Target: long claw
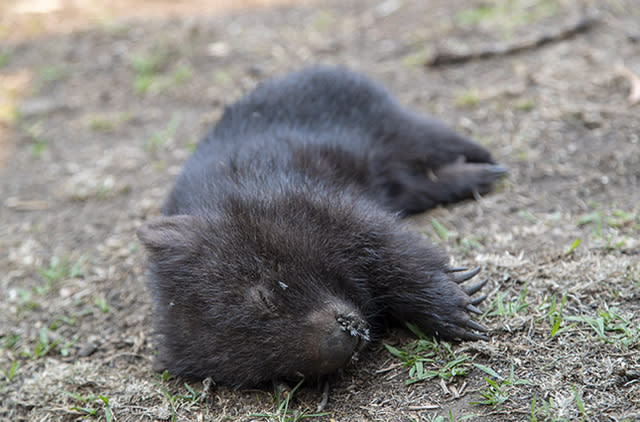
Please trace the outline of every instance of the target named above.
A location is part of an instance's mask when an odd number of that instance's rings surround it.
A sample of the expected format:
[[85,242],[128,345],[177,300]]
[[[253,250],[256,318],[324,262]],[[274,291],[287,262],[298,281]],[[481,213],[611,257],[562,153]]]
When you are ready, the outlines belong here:
[[466,308],[467,310],[478,315],[481,315],[482,313],[482,311],[472,304],[468,304]]
[[463,335],[461,337],[462,340],[483,340],[488,341],[489,337],[486,335],[481,333],[477,333],[468,331],[465,331]]
[[475,321],[470,319],[466,322],[466,326],[473,329],[483,333],[488,331],[488,329]]
[[488,279],[485,279],[473,285],[464,288],[465,293],[470,296],[478,291],[484,287],[484,286],[488,281]]
[[498,164],[496,164],[488,166],[487,171],[488,173],[497,177],[505,174],[508,172],[508,168],[502,165]]
[[449,269],[449,272],[455,272],[466,271],[469,269],[466,267],[454,267]]
[[471,300],[470,304],[475,306],[479,304],[487,298],[487,295],[485,294],[482,295],[472,300]]
[[482,267],[477,267],[469,271],[455,275],[453,278],[454,281],[459,284],[472,278],[480,272],[481,268]]

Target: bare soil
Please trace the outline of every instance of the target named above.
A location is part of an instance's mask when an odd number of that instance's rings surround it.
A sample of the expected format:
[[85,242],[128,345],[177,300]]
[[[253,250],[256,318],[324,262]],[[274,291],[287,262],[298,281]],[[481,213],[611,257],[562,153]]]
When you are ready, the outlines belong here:
[[[185,158],[227,105],[262,80],[316,63],[340,64],[365,73],[389,87],[402,102],[423,113],[434,114],[488,146],[511,171],[495,192],[478,200],[435,210],[412,220],[416,229],[447,250],[456,265],[482,266],[489,283],[481,322],[491,328],[491,341],[452,344],[455,353],[467,353],[466,375],[431,379],[407,386],[408,370],[380,344],[332,383],[324,420],[390,421],[457,420],[501,421],[524,420],[640,421],[640,108],[629,103],[630,82],[619,69],[640,73],[640,5],[636,0],[594,1],[473,1],[344,0],[225,10],[159,7],[143,14],[145,2],[128,2],[108,19],[54,31],[45,26],[27,31],[7,24],[11,2],[2,4],[0,50],[0,292],[0,420],[266,420],[296,419],[301,413],[278,414],[273,388],[235,392],[220,386],[202,395],[203,383],[163,376],[152,371],[151,303],[145,277],[144,255],[134,234],[138,225],[159,214],[160,206]],[[585,14],[595,17],[595,23],[575,34],[515,53],[436,67],[424,65],[440,50],[482,50],[506,41],[540,37]],[[290,410],[313,413],[322,396],[320,387],[307,383],[290,398]],[[394,330],[384,342],[400,348],[411,345],[412,335]],[[483,393],[494,398],[492,404],[477,404]]]

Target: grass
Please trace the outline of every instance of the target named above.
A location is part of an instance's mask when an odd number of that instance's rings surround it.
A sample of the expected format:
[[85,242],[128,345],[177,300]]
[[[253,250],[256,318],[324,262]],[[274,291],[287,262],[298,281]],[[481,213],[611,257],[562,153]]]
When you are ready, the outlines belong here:
[[[574,415],[566,415],[570,412],[566,405],[561,407],[556,400],[552,397],[547,400],[539,399],[536,393],[532,399],[530,409],[530,413],[527,419],[531,422],[547,421],[554,422],[585,421],[590,421],[582,396],[578,391],[574,383],[571,386],[571,393],[572,403],[575,407],[574,412],[581,416]],[[622,418],[624,419],[615,419],[622,421],[631,421],[631,419]]]
[[[178,410],[186,404],[193,405],[202,401],[205,397],[204,391],[200,391],[192,387],[186,382],[183,385],[187,392],[185,393],[172,393],[167,387],[155,382],[160,392],[168,402],[171,413],[171,420],[176,422]],[[166,369],[159,377],[162,382],[165,383],[174,379]]]
[[0,52],[0,68],[6,67],[9,63],[11,59],[11,54],[7,51],[4,51]]
[[591,227],[591,234],[600,248],[606,251],[622,250],[626,246],[628,239],[635,238],[640,230],[640,217],[636,211],[632,212],[614,208],[605,209],[598,204],[590,204],[596,209],[579,217],[576,224],[579,228],[587,227]]
[[31,153],[33,157],[37,159],[41,158],[43,154],[48,148],[49,144],[49,140],[43,136],[45,132],[44,126],[42,121],[38,121],[24,128],[24,130],[31,142]]
[[422,48],[406,55],[402,59],[402,63],[405,67],[410,68],[420,68],[424,66],[426,62],[429,57],[430,51],[426,48]]
[[256,418],[263,418],[270,422],[296,422],[305,419],[327,416],[329,413],[308,413],[308,409],[302,410],[290,408],[295,393],[303,383],[305,379],[302,379],[290,392],[283,392],[278,388],[276,388],[273,396],[273,400],[275,407],[275,411],[270,413],[261,413],[248,415],[249,417]]
[[69,76],[71,73],[70,69],[66,66],[58,64],[50,64],[46,65],[43,65],[37,68],[36,71],[39,81],[43,84],[48,84],[52,83],[57,82]]
[[15,349],[17,345],[20,341],[22,337],[20,333],[14,332],[9,332],[8,334],[3,337],[3,342],[2,347],[6,349]]
[[218,69],[214,71],[213,75],[214,83],[217,85],[227,86],[232,84],[233,82],[233,78],[231,74],[227,71],[222,69]]
[[40,358],[46,356],[50,352],[55,349],[60,340],[50,341],[49,330],[47,327],[42,327],[39,334],[39,340],[36,344],[33,352],[32,357],[36,358]]
[[152,154],[156,153],[167,144],[170,139],[174,137],[181,120],[179,113],[173,113],[171,118],[164,129],[153,134],[150,138],[145,141],[144,146],[145,151]]
[[560,10],[560,6],[556,0],[542,0],[535,2],[523,0],[488,0],[475,7],[462,10],[456,14],[456,20],[457,24],[466,27],[480,27],[499,30],[503,37],[511,34],[515,28],[526,25],[535,23],[543,19],[557,14]]
[[40,268],[38,271],[45,280],[45,284],[34,288],[34,292],[40,295],[44,295],[50,292],[55,285],[62,280],[72,278],[80,277],[84,276],[84,271],[85,259],[81,258],[71,265],[70,259],[61,259],[57,256],[53,256],[50,260],[48,266]]
[[563,312],[567,301],[567,296],[568,292],[565,291],[560,301],[559,307],[558,308],[557,296],[555,292],[548,303],[546,296],[545,299],[538,309],[547,311],[545,315],[538,319],[540,321],[546,317],[548,320],[551,327],[549,338],[552,338],[568,330],[574,326],[572,325],[561,327],[564,320]]
[[462,422],[467,420],[471,420],[478,417],[474,414],[464,416],[459,418],[454,416],[452,411],[450,409],[448,413],[448,418],[445,419],[445,417],[441,415],[428,415],[426,421],[431,422],[447,422],[445,421],[454,422]]
[[50,258],[48,266],[38,268],[37,270],[44,281],[44,284],[38,285],[30,289],[20,288],[16,290],[19,297],[19,306],[17,309],[18,314],[40,308],[38,300],[52,292],[61,281],[72,278],[83,277],[84,273],[85,258],[83,256],[72,264],[69,258],[60,259],[57,255]]
[[522,99],[520,100],[514,104],[515,109],[521,111],[530,111],[534,109],[536,105],[535,101],[531,99]]
[[581,238],[577,238],[567,250],[565,253],[567,256],[573,253],[578,247],[581,243],[582,242]]
[[447,241],[450,236],[451,236],[451,232],[441,223],[435,218],[431,218],[431,225],[438,237],[444,241]]
[[107,114],[99,114],[101,113],[87,115],[86,123],[87,125],[92,131],[108,133],[113,133],[124,124],[128,123],[130,119],[130,114],[123,112],[115,115]]
[[19,315],[23,312],[33,310],[38,308],[39,304],[34,300],[34,296],[32,291],[20,288],[17,292],[19,296],[19,307],[17,310]]
[[76,317],[59,316],[54,319],[50,326],[50,329],[55,331],[56,330],[63,324],[65,324],[69,326],[75,326],[77,319]]
[[598,211],[594,211],[579,218],[576,225],[580,226],[591,225],[594,236],[598,237],[602,237],[603,233],[603,217],[602,212]]
[[525,210],[520,210],[518,214],[523,218],[532,223],[536,223],[538,220],[538,219],[534,214],[529,211]]
[[3,370],[2,373],[4,374],[5,378],[8,382],[12,382],[16,374],[19,367],[19,362],[16,360],[14,360],[8,370]]
[[44,152],[48,149],[49,145],[49,144],[48,140],[42,139],[35,139],[32,144],[32,154],[34,158],[41,158]]
[[313,20],[312,24],[315,29],[320,32],[325,32],[329,30],[334,24],[336,19],[332,11],[328,10],[320,10],[314,14],[312,18]]
[[100,296],[96,296],[94,299],[95,304],[102,313],[109,313],[109,306],[107,301],[105,297]]
[[[69,409],[85,417],[89,416],[94,417],[101,416],[99,410],[103,411],[104,419],[108,422],[115,420],[113,412],[110,405],[110,401],[108,397],[104,395],[100,395],[96,396],[92,394],[85,396],[64,391],[65,394],[80,403],[80,406],[73,406]],[[101,407],[103,409],[96,408],[96,405]],[[88,407],[88,405],[92,405],[94,407]]]
[[178,396],[170,393],[169,390],[161,386],[160,385],[160,390],[163,395],[167,400],[168,401],[171,413],[171,421],[174,422],[176,421],[176,403],[178,399]]
[[190,64],[186,63],[179,63],[176,67],[171,74],[169,86],[182,84],[192,78],[193,74],[193,70]]
[[168,59],[168,53],[165,49],[157,48],[149,54],[141,54],[133,57],[132,64],[135,71],[134,87],[136,92],[139,94],[146,94],[149,90],[160,71],[167,65]]
[[584,403],[582,399],[581,395],[577,390],[574,384],[572,384],[572,388],[577,408],[578,408],[582,416],[583,420],[587,420],[589,419],[585,409]]
[[492,317],[499,316],[505,318],[511,318],[526,311],[531,306],[526,300],[529,288],[528,284],[526,284],[517,298],[513,301],[507,301],[505,300],[509,292],[507,291],[497,292],[496,297],[484,313],[488,317]]
[[505,378],[500,375],[490,367],[476,363],[472,363],[476,368],[486,373],[489,377],[484,378],[488,386],[486,389],[479,392],[479,400],[470,402],[473,404],[493,406],[499,406],[511,398],[513,387],[525,385],[532,385],[533,382],[523,379],[516,379],[514,373],[514,366],[512,363],[510,370],[509,377]]
[[458,240],[456,247],[459,251],[465,254],[469,254],[473,251],[477,250],[481,250],[483,247],[484,238],[479,236],[468,236],[462,238]]
[[402,361],[404,366],[409,368],[409,379],[405,382],[408,385],[434,378],[449,380],[454,377],[467,375],[469,356],[463,353],[459,353],[454,351],[449,343],[425,336],[414,324],[407,324],[407,326],[418,338],[402,348],[397,348],[385,343],[385,348],[395,357]]
[[180,62],[175,65],[171,71],[168,71],[170,58],[169,49],[164,47],[157,47],[147,54],[140,54],[133,57],[132,64],[135,72],[134,85],[135,92],[142,95],[162,92],[170,88],[184,83],[193,77],[193,70],[191,66],[188,62]]
[[604,310],[598,310],[596,317],[584,315],[576,316],[569,316],[565,319],[588,326],[595,334],[599,341],[609,344],[621,344],[626,348],[638,343],[640,340],[640,330],[637,325],[633,324],[631,318],[625,318],[615,306]]
[[481,99],[481,95],[479,90],[475,88],[470,88],[472,89],[467,89],[456,92],[454,102],[457,107],[466,109],[473,108],[479,105]]

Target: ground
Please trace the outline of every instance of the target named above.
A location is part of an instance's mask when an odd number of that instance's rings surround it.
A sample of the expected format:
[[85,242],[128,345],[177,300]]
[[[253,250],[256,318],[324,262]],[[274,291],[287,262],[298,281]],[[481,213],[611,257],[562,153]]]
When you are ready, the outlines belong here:
[[[77,10],[65,21],[64,9],[35,14],[18,1],[3,2],[0,41],[0,291],[0,419],[9,420],[294,420],[306,412],[313,414],[322,396],[321,388],[308,382],[278,405],[274,388],[240,391],[212,386],[203,393],[203,383],[154,373],[150,296],[145,280],[144,254],[134,234],[138,225],[155,216],[184,160],[224,107],[263,80],[314,63],[336,63],[365,73],[387,86],[405,104],[422,113],[433,114],[485,144],[510,171],[494,192],[477,200],[434,210],[411,220],[414,228],[448,251],[455,265],[482,266],[489,283],[480,321],[490,328],[491,341],[437,345],[397,329],[332,383],[322,420],[393,421],[434,420],[581,420],[640,420],[640,263],[640,109],[629,96],[634,75],[640,73],[640,5],[635,1],[507,0],[474,1],[342,0],[277,5],[253,1],[244,9],[161,7],[172,2],[149,2],[119,2],[107,19],[91,8],[91,20]],[[444,52],[478,52],[493,49],[499,54],[435,66],[433,60]],[[407,386],[410,370],[384,344],[409,352],[421,346],[421,361],[404,358],[424,380]],[[508,55],[497,46],[530,45]],[[578,18],[586,24],[569,31]]]

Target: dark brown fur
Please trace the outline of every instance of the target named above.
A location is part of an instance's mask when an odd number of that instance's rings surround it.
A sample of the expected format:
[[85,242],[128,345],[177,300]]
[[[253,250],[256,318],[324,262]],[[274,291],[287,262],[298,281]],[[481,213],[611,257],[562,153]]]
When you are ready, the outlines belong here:
[[142,226],[137,234],[148,251],[160,353],[158,362],[176,376],[211,377],[217,382],[233,386],[253,386],[272,379],[328,374],[347,364],[368,342],[380,335],[384,320],[416,323],[425,332],[452,339],[481,339],[483,328],[471,320],[468,311],[473,303],[443,254],[404,226],[399,216],[420,212],[439,204],[455,202],[489,190],[492,184],[504,171],[483,147],[432,119],[419,116],[399,106],[382,88],[362,76],[341,69],[317,67],[266,83],[227,109],[213,131],[203,140],[182,172],[163,209],[165,216]]

